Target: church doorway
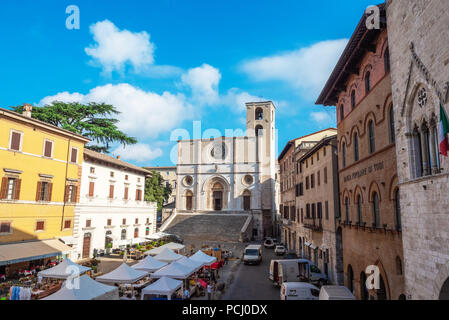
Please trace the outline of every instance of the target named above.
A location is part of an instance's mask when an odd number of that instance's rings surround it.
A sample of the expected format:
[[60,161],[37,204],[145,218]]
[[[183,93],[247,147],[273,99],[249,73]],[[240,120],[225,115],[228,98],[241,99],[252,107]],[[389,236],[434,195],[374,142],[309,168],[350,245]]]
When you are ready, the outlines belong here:
[[193,210],[193,193],[189,190],[186,194],[186,210],[190,211]]
[[223,208],[223,195],[224,189],[222,185],[218,182],[214,184],[212,189],[213,193],[213,206],[215,211],[221,211]]
[[251,209],[251,192],[249,190],[245,190],[245,192],[243,194],[243,210],[246,211],[250,211]]

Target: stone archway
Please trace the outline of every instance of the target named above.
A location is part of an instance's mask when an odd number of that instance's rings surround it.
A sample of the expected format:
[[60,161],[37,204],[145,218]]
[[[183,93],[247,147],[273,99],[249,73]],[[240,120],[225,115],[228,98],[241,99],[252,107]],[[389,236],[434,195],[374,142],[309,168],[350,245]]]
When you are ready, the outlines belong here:
[[206,210],[216,211],[220,211],[228,209],[229,186],[226,180],[219,176],[215,176],[210,179],[206,182],[204,186],[204,190],[206,194]]

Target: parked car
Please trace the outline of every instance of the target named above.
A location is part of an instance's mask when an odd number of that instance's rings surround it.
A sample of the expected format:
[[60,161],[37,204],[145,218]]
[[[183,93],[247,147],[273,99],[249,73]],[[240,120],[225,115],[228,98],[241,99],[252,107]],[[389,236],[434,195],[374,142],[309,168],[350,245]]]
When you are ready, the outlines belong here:
[[305,259],[293,259],[291,260],[272,260],[270,264],[269,279],[276,285],[281,286],[285,282],[310,282],[315,283],[321,286],[327,283],[328,280],[327,275],[323,274],[318,267],[309,260]]
[[274,251],[276,255],[285,255],[287,250],[286,250],[285,246],[281,245],[277,245]]
[[355,296],[353,295],[347,287],[343,286],[322,286],[320,292],[319,296],[319,300],[356,300]]
[[284,282],[281,287],[280,292],[280,300],[319,300],[320,291],[317,287],[312,284],[303,282]]
[[260,245],[250,245],[245,248],[244,252],[243,261],[245,265],[248,264],[260,264],[262,260],[262,246]]
[[267,248],[271,249],[275,248],[275,244],[274,239],[268,238],[264,241],[264,247]]

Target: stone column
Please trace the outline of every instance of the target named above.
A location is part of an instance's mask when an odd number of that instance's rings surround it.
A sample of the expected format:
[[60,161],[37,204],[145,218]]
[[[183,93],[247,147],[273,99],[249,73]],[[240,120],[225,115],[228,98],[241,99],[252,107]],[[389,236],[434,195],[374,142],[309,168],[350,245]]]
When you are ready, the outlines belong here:
[[432,174],[437,172],[438,168],[437,159],[437,152],[436,148],[435,141],[436,140],[434,127],[433,126],[429,129],[430,143],[431,163],[431,172]]
[[428,141],[427,137],[422,127],[418,130],[420,131],[421,139],[421,158],[423,170],[423,176],[431,174],[430,173],[430,169],[428,153],[427,154],[428,146]]

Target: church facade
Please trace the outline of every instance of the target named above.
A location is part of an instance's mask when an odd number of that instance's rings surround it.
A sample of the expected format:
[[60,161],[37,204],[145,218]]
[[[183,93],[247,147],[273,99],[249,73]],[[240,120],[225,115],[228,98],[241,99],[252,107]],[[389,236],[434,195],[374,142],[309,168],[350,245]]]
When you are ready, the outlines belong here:
[[222,137],[210,139],[183,140],[178,142],[177,185],[176,192],[176,213],[183,213],[208,214],[206,213],[241,214],[252,215],[252,238],[257,239],[273,235],[273,222],[275,214],[275,176],[276,172],[275,147],[275,107],[272,101],[267,102],[247,103],[247,131],[246,136],[236,137]]

